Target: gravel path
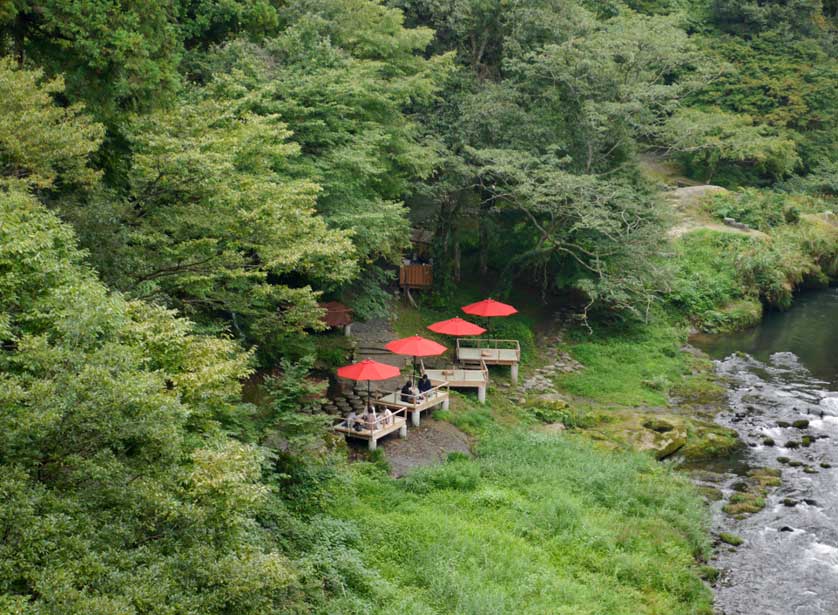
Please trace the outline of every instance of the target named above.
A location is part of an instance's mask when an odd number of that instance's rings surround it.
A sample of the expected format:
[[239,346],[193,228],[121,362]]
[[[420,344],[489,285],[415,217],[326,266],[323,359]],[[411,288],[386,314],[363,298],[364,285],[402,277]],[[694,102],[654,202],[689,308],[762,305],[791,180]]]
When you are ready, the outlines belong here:
[[420,427],[410,427],[406,440],[395,437],[380,441],[380,445],[384,449],[386,458],[391,468],[391,474],[395,477],[403,476],[415,468],[434,464],[445,460],[450,452],[458,452],[470,454],[470,437],[448,422],[424,418]]

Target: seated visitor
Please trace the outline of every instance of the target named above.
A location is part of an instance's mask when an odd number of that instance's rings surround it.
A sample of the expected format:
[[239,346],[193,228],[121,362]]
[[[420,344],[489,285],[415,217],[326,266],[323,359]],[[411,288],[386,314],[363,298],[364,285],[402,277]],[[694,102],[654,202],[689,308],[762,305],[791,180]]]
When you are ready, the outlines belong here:
[[373,432],[377,427],[377,416],[374,407],[368,405],[365,416],[363,416],[366,428]]
[[393,414],[389,408],[386,408],[383,414],[383,423],[386,427],[392,425],[394,421]]
[[411,391],[412,387],[410,381],[408,380],[401,389],[401,393],[400,398],[402,402],[407,403],[413,403],[413,399]]
[[422,403],[425,399],[425,395],[421,393],[418,387],[414,384],[410,387],[411,398],[413,404],[418,404]]
[[418,388],[419,392],[424,394],[434,387],[433,386],[427,374],[423,374],[418,383]]
[[348,429],[354,429],[356,426],[358,417],[355,411],[351,410],[345,419],[345,424]]

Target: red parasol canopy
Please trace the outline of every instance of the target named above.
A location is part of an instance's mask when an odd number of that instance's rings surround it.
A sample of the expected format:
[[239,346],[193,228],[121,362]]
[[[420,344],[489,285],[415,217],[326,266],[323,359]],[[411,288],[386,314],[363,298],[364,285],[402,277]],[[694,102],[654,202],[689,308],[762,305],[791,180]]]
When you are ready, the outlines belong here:
[[370,381],[375,380],[386,380],[400,375],[400,368],[385,364],[370,359],[366,359],[357,363],[338,368],[337,373],[339,377],[355,380],[366,380],[368,384],[367,391],[367,404],[370,405],[371,401],[371,394]]
[[339,377],[355,380],[384,380],[398,376],[401,370],[397,367],[377,362],[370,359],[366,359],[357,363],[339,368],[338,367],[337,373]]
[[385,345],[385,348],[396,354],[414,356],[426,356],[439,355],[446,351],[446,347],[436,342],[429,340],[418,335],[392,341]]
[[482,301],[470,304],[461,308],[464,312],[471,315],[485,317],[493,317],[508,316],[517,313],[517,309],[510,305],[490,299],[487,299]]
[[416,357],[421,356],[429,356],[441,354],[447,350],[445,346],[417,335],[392,341],[385,345],[385,348],[396,354],[403,355],[408,355],[413,357],[413,379],[415,382],[416,368]]
[[442,334],[456,336],[473,336],[480,335],[486,331],[484,328],[457,317],[431,324],[427,328],[432,331]]

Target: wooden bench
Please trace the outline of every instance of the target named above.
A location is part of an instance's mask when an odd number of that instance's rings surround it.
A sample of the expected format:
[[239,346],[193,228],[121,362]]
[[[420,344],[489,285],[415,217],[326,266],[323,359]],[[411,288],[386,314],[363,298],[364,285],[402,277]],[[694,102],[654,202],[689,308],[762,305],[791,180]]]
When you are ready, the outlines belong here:
[[411,421],[414,426],[420,426],[420,413],[441,405],[443,409],[448,409],[450,400],[447,382],[440,382],[431,389],[415,398],[408,396],[411,401],[402,401],[402,394],[400,390],[386,395],[372,402],[375,406],[385,408],[404,410],[411,416]]
[[489,339],[471,338],[457,338],[456,343],[456,359],[465,365],[495,365],[510,366],[510,372],[512,381],[517,384],[518,376],[518,365],[520,361],[520,343],[516,340]]
[[389,421],[384,416],[379,415],[371,430],[360,417],[355,419],[356,424],[362,425],[364,428],[359,430],[348,424],[346,417],[337,420],[340,421],[333,426],[333,430],[348,437],[367,440],[369,450],[376,450],[377,446],[377,440],[398,430],[400,438],[405,438],[407,435],[407,423],[404,409],[393,411]]
[[485,403],[487,390],[489,381],[489,372],[485,362],[481,361],[478,368],[473,369],[462,367],[456,367],[441,369],[428,369],[420,359],[420,365],[422,373],[427,375],[433,385],[437,385],[446,382],[450,388],[473,388],[477,390],[479,403]]

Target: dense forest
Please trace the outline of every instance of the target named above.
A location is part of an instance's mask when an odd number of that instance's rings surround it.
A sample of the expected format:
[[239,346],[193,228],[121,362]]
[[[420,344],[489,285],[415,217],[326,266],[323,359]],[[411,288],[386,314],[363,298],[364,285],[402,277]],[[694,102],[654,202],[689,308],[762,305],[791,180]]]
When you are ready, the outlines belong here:
[[[828,221],[838,193],[836,18],[835,0],[202,0],[0,0],[0,576],[0,613],[36,614],[400,612],[706,613],[711,607],[691,563],[705,547],[696,500],[678,489],[679,480],[640,455],[597,473],[586,472],[596,454],[586,443],[555,446],[530,433],[518,453],[503,433],[484,439],[478,466],[462,460],[398,483],[381,477],[380,458],[349,472],[323,439],[325,421],[314,409],[322,391],[306,376],[321,357],[322,300],[340,299],[362,320],[385,315],[392,309],[395,272],[417,226],[433,233],[434,291],[427,304],[446,307],[466,283],[487,279],[498,297],[524,285],[540,299],[573,298],[579,337],[675,321],[714,331],[754,321],[764,308],[788,308],[796,286],[826,284],[838,277],[838,229]],[[477,575],[480,553],[459,550],[475,576],[440,568],[437,555],[416,545],[458,538],[421,504],[452,505],[439,490],[458,492],[463,508],[506,502],[503,484],[527,483],[527,468],[552,489],[575,492],[557,508],[533,492],[526,541],[575,531],[589,559],[567,566],[567,577],[541,578],[547,555],[510,543],[512,572],[494,568],[494,595]],[[696,233],[673,245],[666,241],[679,216],[662,195],[667,164],[688,184],[713,184],[728,189],[708,202],[708,217],[740,219],[770,238],[765,241]],[[390,532],[410,511],[380,520],[374,500],[414,499],[411,541],[370,539],[368,522]],[[611,565],[611,527],[634,524],[649,543]],[[242,383],[254,373],[270,373],[258,402],[242,397]],[[666,542],[673,568],[657,570],[654,559]],[[424,584],[394,568],[426,565]],[[598,506],[608,511],[586,521],[582,511]],[[482,480],[480,503],[467,494]]]

